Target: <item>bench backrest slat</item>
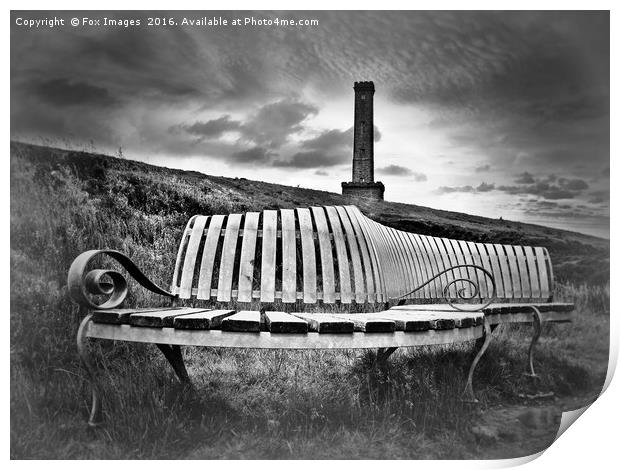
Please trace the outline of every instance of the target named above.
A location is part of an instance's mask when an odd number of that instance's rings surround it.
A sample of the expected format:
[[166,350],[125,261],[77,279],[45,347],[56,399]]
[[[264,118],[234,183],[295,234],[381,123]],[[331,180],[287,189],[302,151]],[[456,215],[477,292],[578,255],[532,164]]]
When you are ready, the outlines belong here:
[[255,260],[258,228],[260,213],[256,212],[248,212],[245,216],[243,231],[243,236],[239,269],[238,291],[237,300],[241,302],[250,302],[252,298],[255,264]]
[[360,245],[364,267],[364,274],[367,282],[369,302],[381,302],[383,298],[382,293],[381,281],[376,270],[376,258],[374,244],[370,244],[363,228],[357,216],[359,211],[347,205],[345,209],[355,231],[357,240]]
[[[265,304],[281,301],[289,304],[301,300],[305,303],[377,303],[404,296],[415,301],[434,302],[443,301],[445,285],[453,284],[446,292],[448,298],[458,300],[460,289],[472,287],[465,282],[452,282],[461,279],[470,279],[479,287],[474,302],[484,301],[491,294],[492,282],[481,269],[454,266],[465,264],[477,266],[494,275],[497,301],[541,299],[551,300],[553,288],[553,275],[549,254],[545,248],[469,242],[410,233],[382,225],[366,217],[354,206],[332,206],[250,212],[242,214],[195,216],[190,219],[183,233],[175,265],[172,289],[181,298],[216,299],[221,302],[251,302],[257,300]],[[410,294],[413,289],[434,278],[433,282]]]
[[316,290],[316,261],[312,222],[309,209],[297,209],[297,212],[300,228],[302,251],[303,279],[303,297],[304,303],[315,303],[317,299]]
[[284,209],[280,211],[281,216],[282,261],[282,302],[295,302],[297,298],[297,256],[295,218],[295,212],[291,209]]
[[374,285],[372,278],[367,279],[366,290],[365,289],[365,279],[362,266],[362,259],[360,253],[363,250],[357,245],[359,243],[348,215],[343,207],[337,206],[336,211],[342,224],[349,250],[349,254],[353,268],[353,273],[355,289],[355,300],[358,304],[367,301],[374,302],[374,298],[368,298],[374,291]]
[[540,286],[538,276],[538,270],[536,265],[535,254],[533,248],[528,246],[521,247],[524,249],[528,272],[528,277],[530,281],[530,288],[531,298],[536,298],[540,297]]
[[332,246],[330,238],[330,234],[324,210],[322,207],[312,207],[311,209],[314,217],[318,238],[321,263],[321,272],[323,292],[323,301],[329,303],[335,303],[335,297],[334,260],[332,254]]
[[[220,238],[221,228],[225,218],[223,215],[214,215],[211,218],[207,233],[206,240],[204,246],[200,269],[197,296],[198,299],[209,299],[211,296],[211,287],[212,277],[216,253]],[[187,298],[183,293],[180,298]]]
[[274,210],[264,210],[263,215],[262,248],[260,284],[260,298],[261,302],[273,302],[275,298],[276,266],[276,254],[277,231],[278,213]]
[[336,210],[334,207],[327,207],[326,210],[328,219],[332,230],[338,267],[338,274],[340,297],[341,303],[350,304],[352,301],[351,276],[347,254],[346,245],[340,219]]
[[537,270],[538,270],[541,291],[540,293],[541,297],[550,297],[549,283],[548,272],[547,274],[545,255],[544,249],[540,247],[535,247],[534,249],[535,253]]
[[223,245],[217,291],[217,301],[230,301],[232,293],[232,285],[234,268],[234,264],[238,242],[239,231],[242,218],[242,214],[230,214],[227,220]]

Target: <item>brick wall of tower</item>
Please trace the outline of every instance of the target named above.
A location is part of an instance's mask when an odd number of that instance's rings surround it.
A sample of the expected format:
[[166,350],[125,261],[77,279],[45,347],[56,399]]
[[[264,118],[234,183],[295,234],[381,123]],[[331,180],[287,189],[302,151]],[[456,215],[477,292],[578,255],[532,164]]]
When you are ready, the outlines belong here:
[[354,183],[369,182],[374,182],[374,125],[373,106],[374,86],[373,82],[356,82],[354,86],[355,95],[354,114],[354,134],[353,157],[352,180]]

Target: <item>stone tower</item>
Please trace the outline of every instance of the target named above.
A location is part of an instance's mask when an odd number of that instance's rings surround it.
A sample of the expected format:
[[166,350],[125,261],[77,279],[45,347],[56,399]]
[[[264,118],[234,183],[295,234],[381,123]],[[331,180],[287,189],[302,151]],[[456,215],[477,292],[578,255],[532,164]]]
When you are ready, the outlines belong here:
[[352,182],[342,182],[342,194],[354,198],[362,197],[368,199],[379,201],[384,199],[384,185],[380,182],[374,182],[374,133],[373,110],[373,97],[375,90],[373,81],[367,82],[355,82],[354,87],[355,94],[354,125],[353,132],[354,136],[353,153]]

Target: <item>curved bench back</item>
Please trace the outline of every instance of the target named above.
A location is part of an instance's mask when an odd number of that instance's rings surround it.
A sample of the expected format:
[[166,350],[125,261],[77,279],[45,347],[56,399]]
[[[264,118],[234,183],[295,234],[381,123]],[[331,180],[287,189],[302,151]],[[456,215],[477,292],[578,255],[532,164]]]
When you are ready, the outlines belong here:
[[[547,300],[551,297],[553,277],[547,249],[467,242],[413,234],[384,226],[366,217],[353,205],[272,210],[236,214],[192,217],[186,226],[178,252],[171,291],[183,299],[190,298],[245,302],[251,301],[292,303],[300,300],[306,303],[376,303],[402,296],[451,267],[464,264],[471,264],[483,267],[495,276],[497,300],[528,299]],[[487,299],[492,287],[482,272],[475,269],[457,268],[446,273],[420,290],[405,297],[422,302],[436,302],[444,297],[443,286],[458,278],[470,279],[481,287],[475,301]],[[446,293],[452,298],[457,298],[457,288],[466,286],[456,283]]]

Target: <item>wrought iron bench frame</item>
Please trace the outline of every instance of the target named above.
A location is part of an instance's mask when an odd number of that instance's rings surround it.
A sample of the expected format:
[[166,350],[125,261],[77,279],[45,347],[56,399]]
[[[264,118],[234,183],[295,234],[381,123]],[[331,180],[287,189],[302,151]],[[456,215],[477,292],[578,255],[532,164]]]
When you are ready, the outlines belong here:
[[[463,398],[476,403],[473,387],[474,370],[489,345],[493,328],[502,323],[533,323],[534,329],[528,353],[528,373],[535,376],[533,357],[543,323],[572,321],[566,313],[572,309],[571,304],[552,304],[553,275],[548,254],[544,248],[522,247],[526,270],[515,260],[507,258],[474,256],[474,247],[480,254],[487,244],[469,244],[471,257],[453,255],[444,248],[459,245],[466,254],[464,242],[441,242],[436,237],[425,237],[389,228],[367,218],[354,206],[288,210],[270,211],[225,216],[191,217],[183,235],[177,258],[171,292],[156,285],[125,255],[115,250],[90,250],[78,256],[69,268],[68,285],[72,299],[89,311],[80,325],[77,336],[78,352],[91,382],[92,400],[89,425],[102,423],[100,391],[96,371],[89,356],[85,340],[94,338],[156,344],[167,359],[181,382],[190,385],[180,346],[286,349],[378,349],[377,360],[383,364],[397,348],[476,341],[477,352],[470,365]],[[100,255],[112,257],[142,286],[154,293],[170,298],[174,306],[181,299],[200,298],[200,288],[196,288],[196,270],[208,277],[208,288],[202,299],[223,302],[260,300],[262,305],[272,305],[277,296],[290,305],[298,300],[314,305],[320,297],[326,303],[354,303],[359,301],[384,305],[384,312],[435,312],[443,318],[457,317],[463,311],[469,320],[468,327],[382,333],[274,333],[267,331],[256,333],[215,330],[182,330],[173,328],[97,323],[93,316],[115,312],[128,294],[127,282],[120,272],[109,269],[89,269],[92,260]],[[288,283],[282,278],[282,292],[275,292],[276,232],[281,240],[277,247],[289,252],[283,255],[281,276],[289,276]],[[303,264],[300,283],[296,282],[291,273],[285,274],[286,262],[296,265],[290,246],[302,252]],[[261,257],[268,260],[260,273],[261,289],[253,289],[256,274],[253,263]],[[234,253],[225,260],[228,246],[238,247],[237,238],[245,235],[240,258]],[[272,240],[257,254],[255,250],[258,235]],[[238,290],[233,290],[232,273],[235,266],[239,271]],[[521,287],[520,298],[510,298],[513,283]],[[213,263],[218,245],[222,251],[220,267]],[[512,303],[496,304],[499,279],[501,298]],[[211,288],[215,277],[227,279],[216,288]],[[336,258],[341,283],[334,282]],[[108,296],[107,300],[98,305],[93,296]],[[245,248],[246,240],[254,245],[250,256]],[[322,265],[322,283],[318,279],[316,267]],[[224,221],[234,218],[235,224],[222,228]],[[202,244],[203,260],[198,262],[198,251]],[[528,276],[530,291],[524,292],[525,280]],[[536,293],[532,280],[535,275],[538,280]],[[408,301],[432,303],[404,305]],[[249,279],[241,289],[243,274]],[[479,303],[454,303],[458,301],[479,301]],[[303,292],[297,292],[297,284],[303,285]],[[320,255],[320,261],[315,258],[315,249]],[[245,217],[243,231],[239,226]],[[447,281],[439,288],[439,280]],[[210,249],[213,255],[204,257]],[[315,288],[322,284],[323,292]]]

